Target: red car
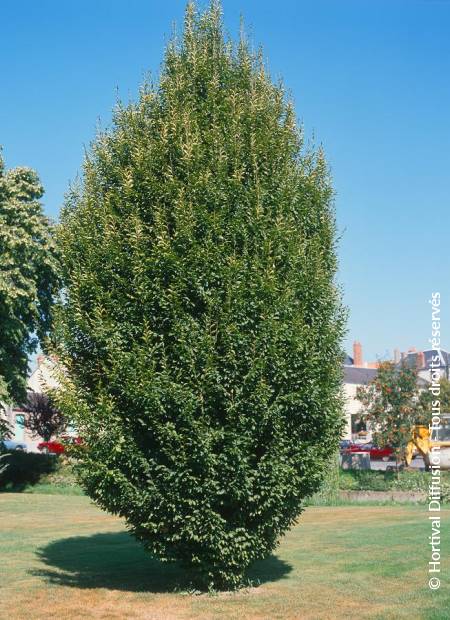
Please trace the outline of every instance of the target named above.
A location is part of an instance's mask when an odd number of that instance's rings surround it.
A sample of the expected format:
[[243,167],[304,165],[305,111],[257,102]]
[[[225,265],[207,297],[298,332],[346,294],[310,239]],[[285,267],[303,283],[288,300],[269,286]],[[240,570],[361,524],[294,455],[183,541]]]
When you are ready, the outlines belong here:
[[369,452],[371,460],[382,460],[387,461],[394,457],[394,452],[392,448],[388,447],[380,448],[375,446],[371,443],[361,444],[352,443],[349,447],[344,450],[345,453],[358,452]]
[[59,454],[64,453],[67,446],[70,445],[79,445],[83,443],[81,437],[65,436],[61,436],[60,440],[55,440],[44,442],[39,443],[37,447],[39,451],[45,454]]

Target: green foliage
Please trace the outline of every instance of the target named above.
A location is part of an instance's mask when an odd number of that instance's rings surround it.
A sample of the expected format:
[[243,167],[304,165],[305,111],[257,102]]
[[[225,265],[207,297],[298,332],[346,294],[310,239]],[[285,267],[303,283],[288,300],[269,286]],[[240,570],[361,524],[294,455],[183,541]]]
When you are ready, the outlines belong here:
[[0,254],[1,258],[0,281],[0,401],[14,400],[21,402],[25,396],[25,386],[28,364],[28,355],[37,349],[38,338],[43,338],[48,332],[50,325],[50,310],[58,285],[56,252],[50,224],[43,214],[39,200],[44,192],[35,172],[28,168],[17,168],[5,171],[2,159],[0,155]]
[[52,485],[60,487],[78,486],[74,465],[72,460],[68,459],[64,456],[60,456],[52,460],[57,460],[57,465],[55,469],[41,478],[39,484]]
[[404,459],[406,447],[411,438],[412,430],[419,416],[418,412],[419,390],[417,383],[417,369],[404,364],[399,367],[394,362],[383,362],[378,369],[377,376],[366,386],[358,387],[357,396],[364,408],[364,416],[371,424],[374,442],[381,447],[390,446],[395,450],[397,463]]
[[0,478],[1,480],[1,475],[5,472],[8,466],[8,463],[4,461],[6,459],[8,455],[6,454],[0,454]]
[[[397,474],[391,470],[385,471],[361,470],[341,470],[339,474],[339,489],[344,490],[387,491],[391,490],[402,491],[421,491],[428,494],[431,481],[431,473],[416,470],[406,469]],[[441,497],[442,501],[448,502],[450,497],[450,472],[441,471]]]
[[[9,391],[8,390],[8,386],[4,378],[0,375],[0,405],[1,407],[1,403],[7,403],[10,399]],[[0,419],[0,425],[2,421]],[[2,432],[0,427],[0,433]]]
[[[71,460],[65,457],[32,453],[26,453],[19,451],[9,451],[0,454],[0,491],[49,494],[56,495],[82,495],[83,491],[78,484],[74,466]],[[7,473],[6,467],[10,468]]]
[[329,460],[323,482],[318,492],[317,492],[308,500],[308,504],[317,505],[333,505],[339,501],[340,475],[339,453],[337,452]]
[[56,495],[84,495],[83,491],[77,481],[75,470],[71,459],[67,459],[65,455],[51,459],[54,463],[54,469],[48,473],[43,473],[35,484],[29,484],[21,489],[24,493],[36,493]]
[[303,499],[318,490],[331,454],[335,453],[343,424],[341,396],[341,341],[345,318],[336,284],[335,225],[329,176],[322,153],[306,149],[282,87],[271,82],[259,56],[252,55],[243,36],[236,47],[223,38],[220,8],[214,3],[202,16],[188,5],[183,39],[168,46],[159,85],[145,84],[137,102],[115,110],[113,130],[98,136],[85,163],[83,185],[73,190],[66,203],[59,235],[64,266],[65,297],[58,329],[59,353],[67,371],[66,389],[60,404],[69,419],[74,420],[89,449],[82,454],[81,479],[88,494],[102,507],[126,518],[130,531],[162,560],[181,560],[198,571],[210,587],[236,587],[248,564],[269,554],[301,512]]
[[4,464],[8,466],[2,471],[0,471],[0,490],[20,490],[29,485],[33,485],[39,482],[42,476],[55,471],[58,466],[58,459],[53,456],[34,453],[28,453],[16,450],[4,453]]
[[[386,472],[367,470],[341,470],[339,477],[339,490],[360,490],[383,491],[389,490],[389,486],[386,480]],[[390,471],[389,474],[389,478],[391,474]]]
[[445,378],[441,378],[440,383],[439,397],[441,410],[442,413],[450,413],[450,380]]
[[11,437],[11,430],[10,425],[7,419],[4,418],[2,414],[1,403],[0,405],[0,439],[7,439]]

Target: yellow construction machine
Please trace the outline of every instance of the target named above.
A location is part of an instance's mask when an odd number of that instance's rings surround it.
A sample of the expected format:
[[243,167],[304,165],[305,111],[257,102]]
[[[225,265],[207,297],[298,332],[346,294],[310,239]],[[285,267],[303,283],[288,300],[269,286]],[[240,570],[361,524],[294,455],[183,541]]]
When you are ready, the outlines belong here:
[[439,454],[439,465],[442,470],[450,470],[450,414],[441,414],[441,424],[437,427],[430,430],[429,426],[417,425],[413,428],[412,437],[407,446],[406,451],[406,462],[409,467],[412,460],[415,455],[422,455],[426,470],[430,469],[431,463],[431,452]]

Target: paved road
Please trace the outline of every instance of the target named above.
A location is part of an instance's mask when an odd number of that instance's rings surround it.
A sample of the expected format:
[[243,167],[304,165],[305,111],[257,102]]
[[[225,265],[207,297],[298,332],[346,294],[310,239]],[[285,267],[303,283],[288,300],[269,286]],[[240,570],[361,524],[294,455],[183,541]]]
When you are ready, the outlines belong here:
[[[395,467],[395,461],[391,461],[383,462],[385,461],[371,460],[371,470],[385,471],[387,467]],[[411,466],[412,468],[424,470],[424,463],[422,457],[417,457],[412,460]]]

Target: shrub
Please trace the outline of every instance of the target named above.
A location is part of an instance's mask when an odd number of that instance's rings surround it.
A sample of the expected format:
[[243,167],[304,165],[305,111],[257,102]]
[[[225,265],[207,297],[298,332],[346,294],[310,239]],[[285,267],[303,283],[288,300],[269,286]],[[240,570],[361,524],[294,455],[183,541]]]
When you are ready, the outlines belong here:
[[[421,491],[428,494],[431,477],[430,473],[417,470],[404,470],[397,473],[393,471],[378,471],[370,470],[366,471],[352,470],[341,470],[339,476],[339,490],[387,491],[392,490],[417,492]],[[445,502],[449,502],[450,476],[450,472],[441,471],[441,499]]]
[[335,453],[329,460],[321,487],[308,501],[308,505],[333,505],[339,502],[340,478],[339,454]]
[[6,468],[0,472],[0,490],[11,489],[19,490],[27,486],[36,484],[46,474],[56,471],[58,464],[58,459],[50,455],[46,455],[35,453],[27,453],[16,450],[14,451],[5,452],[2,461],[2,465],[6,465]]
[[83,186],[71,192],[63,214],[59,236],[64,266],[65,293],[60,315],[58,352],[69,376],[59,404],[68,419],[74,419],[88,447],[81,455],[81,480],[88,494],[102,507],[125,518],[132,533],[162,560],[180,560],[199,571],[204,582],[212,587],[234,587],[242,582],[244,571],[254,560],[267,556],[301,512],[303,499],[318,490],[331,454],[335,453],[343,424],[341,397],[341,344],[344,316],[336,286],[335,225],[328,171],[321,151],[306,150],[291,107],[281,86],[272,84],[259,56],[252,55],[243,37],[237,47],[224,40],[219,6],[215,3],[201,16],[189,4],[183,38],[168,47],[159,86],[144,85],[137,103],[116,109],[113,128],[97,138],[85,163]]
[[342,490],[361,490],[384,491],[389,489],[389,485],[386,479],[384,472],[365,470],[341,470],[339,478],[339,488]]

